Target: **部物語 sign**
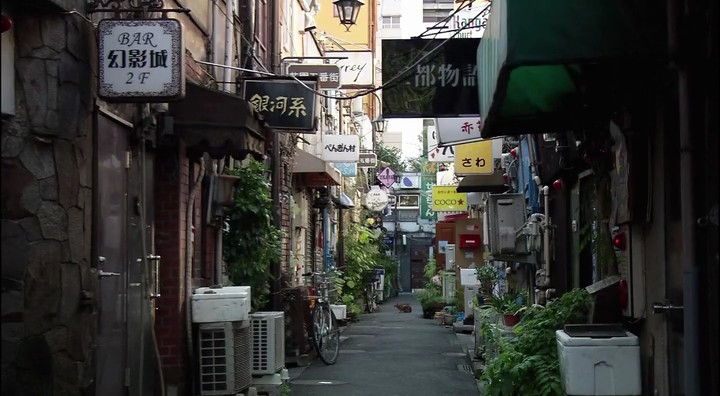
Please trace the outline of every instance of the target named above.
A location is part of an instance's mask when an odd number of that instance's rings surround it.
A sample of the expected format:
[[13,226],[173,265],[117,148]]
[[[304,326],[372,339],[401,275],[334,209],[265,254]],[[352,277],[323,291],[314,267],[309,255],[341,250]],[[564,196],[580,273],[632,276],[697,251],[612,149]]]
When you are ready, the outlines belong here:
[[182,99],[185,93],[184,50],[182,26],[177,19],[106,19],[98,22],[98,96],[105,100],[115,102],[164,102]]
[[346,135],[324,134],[322,142],[323,151],[322,154],[322,159],[327,162],[341,163],[344,162],[358,162],[359,158],[360,144],[359,135]]
[[383,118],[423,118],[454,117],[460,115],[474,115],[479,114],[477,79],[477,63],[476,54],[480,39],[473,38],[447,40],[439,39],[390,39],[382,40],[382,67],[383,75],[393,76],[402,74],[414,61],[435,51],[409,72],[405,72],[406,77],[383,89]]
[[315,121],[316,103],[317,77],[298,77],[310,90],[292,78],[284,78],[272,77],[270,78],[255,78],[243,80],[242,84],[243,98],[252,104],[256,111],[262,115],[269,127],[277,129],[313,131],[316,129]]

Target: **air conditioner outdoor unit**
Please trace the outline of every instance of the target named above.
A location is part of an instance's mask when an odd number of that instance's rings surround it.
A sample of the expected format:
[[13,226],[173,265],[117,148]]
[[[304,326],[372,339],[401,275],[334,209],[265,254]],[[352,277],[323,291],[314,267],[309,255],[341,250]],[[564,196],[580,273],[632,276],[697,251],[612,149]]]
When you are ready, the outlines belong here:
[[284,312],[257,312],[250,315],[252,334],[252,375],[274,374],[281,370],[285,365],[285,352],[284,345],[285,341],[284,318]]
[[252,383],[251,366],[252,354],[250,320],[231,322],[203,323],[198,326],[198,358],[200,395],[234,395],[248,388]]

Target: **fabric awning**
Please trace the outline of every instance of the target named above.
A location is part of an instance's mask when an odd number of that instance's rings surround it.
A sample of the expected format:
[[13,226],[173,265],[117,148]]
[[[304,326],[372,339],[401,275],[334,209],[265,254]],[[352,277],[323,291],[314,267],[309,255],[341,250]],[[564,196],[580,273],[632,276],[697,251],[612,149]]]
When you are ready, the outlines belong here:
[[476,192],[504,193],[510,188],[506,185],[502,176],[502,172],[497,171],[489,175],[473,175],[465,176],[459,183],[456,189],[458,193],[467,192],[465,193]]
[[308,187],[322,187],[332,185],[340,185],[341,181],[341,174],[334,167],[320,158],[303,150],[296,150],[295,159],[295,164],[293,168],[293,173],[301,176],[304,185]]
[[484,124],[481,136],[487,138],[509,135],[558,132],[576,129],[593,121],[606,120],[620,93],[642,69],[643,57],[639,51],[647,51],[647,46],[641,45],[637,25],[632,22],[624,0],[546,0],[493,0],[489,20],[477,52],[479,108]]
[[353,201],[347,194],[343,193],[341,193],[339,197],[333,196],[332,199],[333,203],[337,206],[342,209],[348,209],[356,207]]
[[241,159],[245,158],[248,153],[260,158],[265,152],[265,132],[269,130],[253,110],[250,104],[239,96],[204,87],[188,81],[186,85],[186,94],[185,99],[175,102],[171,102],[169,106],[169,113],[173,118],[174,133],[184,140],[189,154],[194,155],[200,155],[204,152],[208,153],[214,158],[220,158],[229,155]]

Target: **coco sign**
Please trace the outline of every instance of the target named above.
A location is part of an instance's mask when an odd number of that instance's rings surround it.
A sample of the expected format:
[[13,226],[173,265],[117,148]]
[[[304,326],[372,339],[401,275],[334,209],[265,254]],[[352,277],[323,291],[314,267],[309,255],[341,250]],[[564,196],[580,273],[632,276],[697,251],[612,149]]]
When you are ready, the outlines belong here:
[[457,186],[432,186],[432,210],[435,212],[458,212],[467,210],[467,193],[458,193],[456,190]]

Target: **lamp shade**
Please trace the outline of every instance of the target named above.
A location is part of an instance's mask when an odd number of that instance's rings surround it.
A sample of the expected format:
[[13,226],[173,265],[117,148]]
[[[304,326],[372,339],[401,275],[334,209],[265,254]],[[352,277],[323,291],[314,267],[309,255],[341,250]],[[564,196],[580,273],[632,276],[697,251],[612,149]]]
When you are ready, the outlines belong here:
[[364,4],[361,0],[335,0],[333,3],[336,9],[339,20],[340,18],[340,23],[345,26],[348,31],[352,25],[356,24],[360,9]]
[[380,134],[384,133],[386,129],[387,125],[387,121],[382,118],[382,116],[378,116],[375,120],[372,121],[373,127],[375,131],[376,132]]

